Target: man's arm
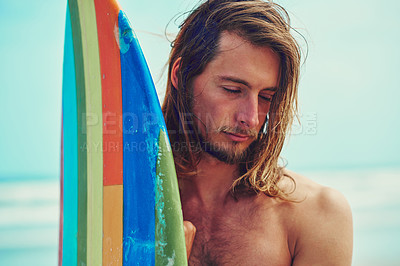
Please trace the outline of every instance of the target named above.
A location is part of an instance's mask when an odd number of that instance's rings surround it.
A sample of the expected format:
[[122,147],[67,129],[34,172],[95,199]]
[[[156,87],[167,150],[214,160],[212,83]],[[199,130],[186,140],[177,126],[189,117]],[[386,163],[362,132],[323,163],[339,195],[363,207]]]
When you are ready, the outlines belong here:
[[306,200],[301,218],[299,219],[297,239],[295,247],[295,252],[292,266],[298,266],[327,265],[351,265],[352,257],[353,235],[352,215],[350,207],[343,195],[335,190],[324,187],[313,196]]

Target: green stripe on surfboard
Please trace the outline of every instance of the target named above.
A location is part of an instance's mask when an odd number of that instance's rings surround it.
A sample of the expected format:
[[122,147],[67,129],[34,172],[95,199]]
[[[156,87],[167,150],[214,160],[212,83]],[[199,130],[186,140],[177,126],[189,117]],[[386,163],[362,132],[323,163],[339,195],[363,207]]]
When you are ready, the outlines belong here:
[[95,10],[93,1],[70,0],[69,3],[73,33],[77,81],[78,128],[78,157],[79,161],[78,200],[78,264],[97,265],[102,265],[102,186],[103,182],[102,167],[102,124],[101,89],[99,52]]
[[86,118],[87,158],[87,260],[87,265],[102,265],[102,226],[103,216],[102,209],[103,197],[102,193],[103,183],[103,166],[102,146],[103,142],[102,137],[102,105],[99,52],[96,17],[94,1],[78,0],[79,14],[81,23],[82,39],[82,53],[84,60],[85,82]]
[[[78,201],[77,250],[77,265],[86,265],[86,257],[87,252],[86,248],[87,244],[86,238],[87,218],[86,214],[87,212],[87,153],[85,148],[86,146],[86,135],[82,132],[86,132],[86,119],[81,115],[86,113],[85,88],[85,78],[83,68],[81,29],[78,6],[76,1],[68,1],[71,19],[71,25],[73,38],[74,57],[76,76],[76,87],[77,91],[76,95],[77,99],[77,139],[78,145],[77,149],[78,153]],[[67,254],[63,254],[65,257]]]
[[161,128],[159,138],[159,148],[156,171],[156,194],[155,223],[156,227],[155,236],[155,265],[187,265],[186,249],[185,244],[185,239],[183,231],[183,218],[181,208],[178,185],[172,152],[166,133]]

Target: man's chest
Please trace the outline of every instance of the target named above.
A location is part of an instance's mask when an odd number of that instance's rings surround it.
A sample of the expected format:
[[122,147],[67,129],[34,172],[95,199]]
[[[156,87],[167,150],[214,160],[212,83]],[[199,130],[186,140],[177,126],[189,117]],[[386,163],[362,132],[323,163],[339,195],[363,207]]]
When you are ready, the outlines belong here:
[[189,262],[189,265],[291,265],[291,257],[288,246],[287,233],[284,227],[279,221],[279,217],[271,217],[268,219],[257,219],[258,215],[249,213],[239,213],[228,214],[224,213],[219,215],[193,215],[188,219],[196,226],[197,230]]

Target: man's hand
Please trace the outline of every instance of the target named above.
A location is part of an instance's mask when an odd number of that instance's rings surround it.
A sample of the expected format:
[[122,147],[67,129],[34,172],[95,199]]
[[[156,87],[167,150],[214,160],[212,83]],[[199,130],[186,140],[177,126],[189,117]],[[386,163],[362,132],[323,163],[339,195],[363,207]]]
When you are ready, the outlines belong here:
[[184,227],[185,239],[187,255],[188,261],[190,256],[192,246],[194,241],[196,231],[196,227],[189,221],[184,221],[183,223]]

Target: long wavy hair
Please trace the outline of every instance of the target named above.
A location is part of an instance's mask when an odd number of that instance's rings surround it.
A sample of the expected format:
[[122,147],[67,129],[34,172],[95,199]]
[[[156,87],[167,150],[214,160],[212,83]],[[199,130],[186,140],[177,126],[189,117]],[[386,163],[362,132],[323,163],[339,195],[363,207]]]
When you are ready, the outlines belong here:
[[[202,73],[208,63],[214,59],[218,52],[218,48],[221,32],[226,31],[236,34],[256,46],[269,47],[280,57],[280,79],[278,89],[274,96],[270,107],[268,124],[266,133],[261,133],[258,138],[251,146],[251,151],[243,162],[239,163],[240,177],[233,182],[232,191],[239,191],[243,190],[257,193],[261,192],[271,197],[276,197],[284,200],[288,199],[289,192],[280,188],[277,183],[284,177],[283,166],[278,166],[278,160],[286,136],[289,132],[293,120],[297,113],[297,94],[300,66],[300,47],[292,35],[289,16],[285,9],[278,4],[256,0],[208,0],[196,8],[185,20],[181,25],[179,33],[173,42],[169,60],[168,80],[165,97],[162,108],[167,126],[174,155],[176,167],[179,178],[186,178],[196,175],[196,168],[201,158],[201,150],[199,131],[193,122],[195,119],[192,113],[193,101],[192,82],[195,77]],[[171,80],[171,74],[174,62],[180,58],[177,87],[174,87]]]

